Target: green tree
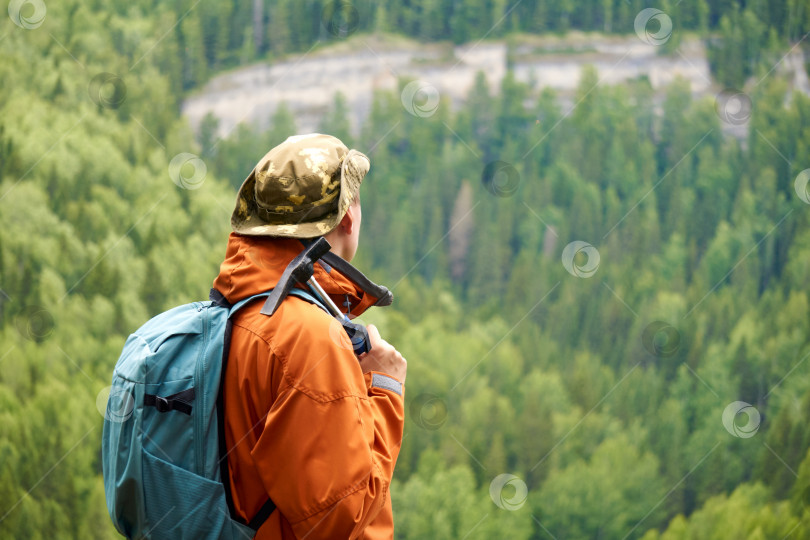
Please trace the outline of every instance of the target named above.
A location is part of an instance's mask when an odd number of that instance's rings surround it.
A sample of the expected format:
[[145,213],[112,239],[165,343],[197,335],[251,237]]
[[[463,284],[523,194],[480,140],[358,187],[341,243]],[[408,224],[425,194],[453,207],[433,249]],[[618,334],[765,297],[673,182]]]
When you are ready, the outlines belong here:
[[600,443],[589,462],[579,461],[561,470],[551,472],[540,494],[537,510],[540,519],[551,533],[560,537],[584,538],[605,536],[619,538],[628,535],[638,539],[642,530],[660,523],[662,513],[655,503],[665,495],[665,490],[657,471],[660,463],[652,454],[643,452],[624,434]]

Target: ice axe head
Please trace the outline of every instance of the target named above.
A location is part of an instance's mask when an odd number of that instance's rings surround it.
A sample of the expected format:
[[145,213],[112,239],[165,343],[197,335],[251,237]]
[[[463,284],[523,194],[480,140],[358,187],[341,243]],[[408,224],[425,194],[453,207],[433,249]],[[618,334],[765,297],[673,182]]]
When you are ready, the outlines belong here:
[[309,245],[291,261],[285,269],[277,285],[268,297],[261,311],[265,315],[272,316],[280,304],[296,283],[306,283],[312,276],[314,272],[314,263],[332,248],[325,238],[321,237]]

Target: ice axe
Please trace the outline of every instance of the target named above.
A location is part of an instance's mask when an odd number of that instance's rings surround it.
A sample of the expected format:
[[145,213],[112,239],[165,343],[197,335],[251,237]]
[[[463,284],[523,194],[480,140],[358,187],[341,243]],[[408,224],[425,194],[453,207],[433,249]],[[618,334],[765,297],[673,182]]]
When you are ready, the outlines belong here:
[[325,238],[322,237],[311,243],[288,264],[277,284],[268,297],[261,311],[265,315],[272,316],[282,301],[289,293],[296,283],[306,284],[317,300],[323,304],[340,323],[351,341],[354,352],[357,356],[370,351],[371,347],[367,330],[363,325],[352,322],[335,304],[313,277],[314,271],[314,263],[331,250],[331,246]]

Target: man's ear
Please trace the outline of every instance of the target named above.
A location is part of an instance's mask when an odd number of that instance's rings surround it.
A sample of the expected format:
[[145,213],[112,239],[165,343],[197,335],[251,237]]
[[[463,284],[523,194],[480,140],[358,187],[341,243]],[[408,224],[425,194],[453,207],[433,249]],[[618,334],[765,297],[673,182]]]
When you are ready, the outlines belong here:
[[346,212],[342,218],[339,226],[343,232],[347,235],[351,235],[352,233],[354,224],[353,205],[350,205]]

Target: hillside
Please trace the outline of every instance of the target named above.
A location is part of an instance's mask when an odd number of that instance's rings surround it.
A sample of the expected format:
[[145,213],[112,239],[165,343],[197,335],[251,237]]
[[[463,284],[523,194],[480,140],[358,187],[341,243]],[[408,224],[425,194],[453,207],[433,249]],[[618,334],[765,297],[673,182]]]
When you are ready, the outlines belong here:
[[354,35],[345,41],[271,63],[262,63],[227,72],[212,78],[202,89],[184,101],[182,109],[193,129],[197,130],[205,114],[212,113],[219,121],[219,136],[228,135],[241,121],[250,123],[260,130],[266,130],[275,111],[284,103],[295,118],[299,129],[305,132],[314,130],[338,93],[345,95],[352,129],[356,134],[370,112],[374,91],[396,91],[399,78],[419,80],[430,85],[456,109],[465,101],[479,71],[486,75],[491,93],[497,92],[508,68],[512,68],[516,80],[530,85],[535,95],[543,88],[554,89],[570,108],[583,67],[590,65],[595,67],[606,84],[617,84],[645,77],[658,95],[677,77],[687,79],[694,95],[701,96],[722,90],[711,83],[706,49],[695,36],[682,43],[678,54],[660,55],[657,47],[643,42],[635,36],[609,36],[594,34],[570,34],[563,37],[540,37],[527,35],[512,39],[509,44],[502,40],[454,46],[450,43],[426,44],[386,35]]
[[[810,382],[809,215],[810,104],[797,50],[807,57],[808,14],[801,2],[748,5],[686,0],[666,10],[677,25],[659,53],[640,56],[641,65],[665,65],[696,37],[712,82],[702,94],[687,79],[657,82],[650,76],[605,80],[598,68],[576,66],[575,86],[539,88],[519,67],[570,53],[531,50],[511,58],[498,43],[530,43],[525,33],[571,30],[608,32],[605,42],[625,43],[642,5],[630,2],[568,3],[436,2],[386,3],[386,11],[364,12],[372,3],[357,4],[360,22],[335,33],[322,23],[323,3],[179,2],[13,3],[0,26],[0,395],[0,538],[115,538],[102,493],[99,444],[111,373],[127,334],[164,308],[205,297],[224,252],[235,187],[268,148],[309,122],[371,155],[372,169],[363,189],[363,233],[356,265],[395,292],[395,306],[367,315],[409,360],[406,432],[391,492],[398,538],[616,538],[671,539],[804,538],[810,536]],[[355,120],[353,92],[320,101],[320,119],[276,108],[265,125],[230,128],[210,118],[194,130],[181,105],[227,88],[221,85],[299,60],[320,39],[313,56],[327,75],[339,63],[325,61],[343,45],[358,55],[342,65],[361,81],[374,71],[356,41],[387,25],[423,42],[449,36],[419,68],[411,56],[366,100],[367,113]],[[458,58],[490,54],[504,75],[490,79],[460,67],[473,82],[439,87],[437,102],[408,101],[410,77],[444,76],[447,50]],[[245,28],[265,28],[270,18],[299,21],[299,32],[258,39]],[[319,14],[317,20],[301,19],[298,9]],[[737,88],[729,100],[712,89]]]

